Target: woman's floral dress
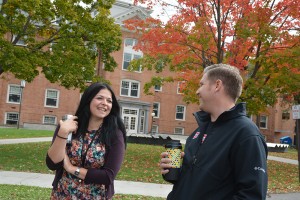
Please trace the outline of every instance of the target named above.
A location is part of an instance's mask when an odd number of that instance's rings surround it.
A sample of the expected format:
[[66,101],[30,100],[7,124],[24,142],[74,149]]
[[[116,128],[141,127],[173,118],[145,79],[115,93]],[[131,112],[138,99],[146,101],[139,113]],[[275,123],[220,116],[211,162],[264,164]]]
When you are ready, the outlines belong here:
[[[67,153],[70,159],[70,161],[74,166],[83,167],[82,163],[84,160],[84,168],[100,168],[104,165],[105,159],[105,145],[101,143],[99,139],[99,135],[98,131],[94,131],[90,132],[87,132],[83,138],[82,134],[78,139],[72,139],[72,146],[67,147]],[[84,181],[73,175],[69,173],[64,170],[62,177],[58,183],[57,189],[52,191],[51,200],[66,200],[85,199],[102,200],[107,199],[105,193],[106,190],[105,185],[97,184],[85,184]]]

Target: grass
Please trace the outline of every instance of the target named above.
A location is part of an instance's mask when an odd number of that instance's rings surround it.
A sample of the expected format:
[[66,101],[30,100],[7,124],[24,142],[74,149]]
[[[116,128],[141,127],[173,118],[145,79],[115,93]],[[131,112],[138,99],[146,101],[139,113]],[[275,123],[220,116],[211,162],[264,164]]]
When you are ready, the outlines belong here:
[[[121,170],[116,178],[119,180],[125,180],[146,182],[157,183],[166,183],[161,177],[158,166],[159,157],[164,148],[160,146],[156,146],[133,144],[128,144],[124,162],[123,162]],[[46,167],[45,162],[46,153],[50,145],[50,142],[40,142],[36,143],[26,143],[14,144],[0,145],[0,170],[15,171],[31,172],[42,173],[54,173]]]
[[[51,190],[50,188],[45,188],[28,186],[12,185],[8,185],[2,184],[4,185],[0,185],[0,199],[4,199],[23,200],[29,200],[27,199],[34,200],[47,200],[50,198]],[[162,200],[165,198],[152,197],[137,195],[128,195],[116,194],[115,196],[114,194],[114,199],[131,200]]]
[[[125,159],[121,169],[117,177],[118,180],[136,181],[167,184],[161,177],[159,170],[158,164],[160,157],[160,153],[165,149],[161,146],[144,145],[134,144],[128,144]],[[4,145],[0,145],[0,170],[45,173],[54,173],[45,166],[45,158],[48,147],[49,149],[50,142],[41,142],[37,143],[12,144]],[[268,160],[268,169],[269,181],[268,188],[270,193],[300,192],[300,188],[298,170],[298,166],[274,161]],[[271,155],[289,158],[297,160],[297,151],[294,149],[290,149],[285,153],[276,153],[270,152]],[[0,129],[0,136],[2,133],[2,129]]]
[[54,131],[40,130],[30,130],[26,129],[8,128],[0,128],[0,139],[7,139],[24,138],[41,137],[52,137]]
[[291,159],[296,160],[298,160],[298,151],[294,148],[289,148],[288,151],[288,153],[283,153],[273,152],[269,152],[269,155],[279,157]]

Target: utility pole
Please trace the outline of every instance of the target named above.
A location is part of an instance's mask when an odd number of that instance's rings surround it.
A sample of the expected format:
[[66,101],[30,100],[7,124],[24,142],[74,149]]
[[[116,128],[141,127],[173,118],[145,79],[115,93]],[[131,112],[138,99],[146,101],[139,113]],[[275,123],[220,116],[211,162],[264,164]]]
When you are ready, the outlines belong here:
[[296,141],[297,139],[296,143],[298,154],[298,168],[299,182],[300,184],[300,105],[296,105],[292,106],[293,115],[293,119],[297,120],[296,121]]

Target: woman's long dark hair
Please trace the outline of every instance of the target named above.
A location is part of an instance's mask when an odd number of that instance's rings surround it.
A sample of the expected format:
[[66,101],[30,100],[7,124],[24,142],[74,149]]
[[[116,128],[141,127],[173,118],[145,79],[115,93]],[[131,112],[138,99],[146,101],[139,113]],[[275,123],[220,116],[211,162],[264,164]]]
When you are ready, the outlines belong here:
[[112,139],[117,137],[118,129],[122,132],[125,144],[126,146],[126,130],[122,118],[121,120],[120,108],[119,104],[111,87],[105,83],[93,83],[85,90],[81,98],[80,103],[75,114],[78,118],[78,128],[76,134],[78,138],[81,134],[85,134],[88,130],[88,126],[91,113],[90,108],[90,104],[93,98],[97,95],[99,91],[103,89],[107,89],[111,92],[112,98],[112,107],[110,112],[108,116],[103,119],[103,123],[101,128],[100,141],[110,147]]

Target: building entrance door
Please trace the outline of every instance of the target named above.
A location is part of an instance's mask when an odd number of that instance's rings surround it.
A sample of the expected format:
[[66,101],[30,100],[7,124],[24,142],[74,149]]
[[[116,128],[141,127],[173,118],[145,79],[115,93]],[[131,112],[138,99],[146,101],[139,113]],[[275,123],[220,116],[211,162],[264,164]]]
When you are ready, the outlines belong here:
[[138,132],[137,128],[138,122],[138,109],[127,108],[123,108],[122,114],[124,121],[125,127],[128,134],[136,133]]

